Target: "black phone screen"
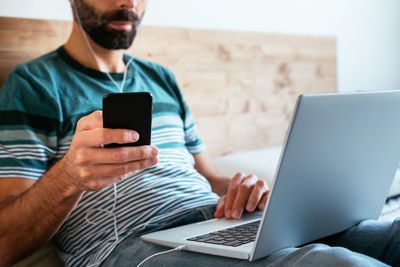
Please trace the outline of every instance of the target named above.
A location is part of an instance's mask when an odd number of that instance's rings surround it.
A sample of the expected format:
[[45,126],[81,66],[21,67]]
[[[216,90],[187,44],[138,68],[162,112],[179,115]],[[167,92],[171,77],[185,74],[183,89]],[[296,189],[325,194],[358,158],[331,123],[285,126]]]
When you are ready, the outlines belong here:
[[134,92],[130,93],[110,93],[103,96],[103,128],[122,129],[126,129],[135,130],[139,135],[139,139],[136,143],[122,144],[109,144],[103,147],[137,146],[146,145],[151,145],[152,105],[152,95],[147,92]]

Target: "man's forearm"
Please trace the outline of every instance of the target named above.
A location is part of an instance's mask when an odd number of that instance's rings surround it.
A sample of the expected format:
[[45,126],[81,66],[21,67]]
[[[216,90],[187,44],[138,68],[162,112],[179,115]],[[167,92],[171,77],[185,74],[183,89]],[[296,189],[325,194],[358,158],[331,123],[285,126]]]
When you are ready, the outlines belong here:
[[30,253],[48,241],[57,231],[79,200],[83,192],[101,190],[123,179],[130,173],[156,165],[158,161],[158,149],[154,146],[125,147],[109,149],[102,149],[101,146],[114,143],[123,144],[137,142],[139,138],[138,133],[132,130],[103,128],[103,117],[101,111],[96,111],[82,118],[77,123],[76,130],[70,146],[64,157],[57,163],[37,182],[29,189],[23,193],[0,203],[0,264],[9,265],[14,261]]
[[61,162],[59,162],[48,171],[45,175],[28,190],[20,195],[8,198],[0,203],[0,266],[7,266],[36,250],[50,240],[79,200],[82,193],[66,183],[64,177],[64,173]]
[[230,178],[220,175],[216,176],[206,177],[210,184],[212,188],[212,191],[220,196],[226,194],[231,180]]
[[193,156],[195,160],[195,166],[196,170],[206,178],[212,187],[212,191],[216,193],[221,196],[227,193],[229,185],[230,179],[222,175],[218,172],[209,156],[206,152],[203,152],[198,154],[194,154]]

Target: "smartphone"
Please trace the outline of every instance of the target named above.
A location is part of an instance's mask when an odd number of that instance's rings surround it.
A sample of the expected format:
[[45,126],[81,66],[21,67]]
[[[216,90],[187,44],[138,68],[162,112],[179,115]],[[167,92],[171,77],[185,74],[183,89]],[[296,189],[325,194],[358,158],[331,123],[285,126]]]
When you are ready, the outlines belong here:
[[129,129],[138,132],[139,136],[139,140],[135,143],[119,144],[108,144],[103,146],[106,147],[138,146],[146,145],[150,145],[151,143],[152,108],[153,104],[153,98],[151,94],[147,92],[132,92],[128,93],[110,93],[103,96],[103,128],[122,129]]

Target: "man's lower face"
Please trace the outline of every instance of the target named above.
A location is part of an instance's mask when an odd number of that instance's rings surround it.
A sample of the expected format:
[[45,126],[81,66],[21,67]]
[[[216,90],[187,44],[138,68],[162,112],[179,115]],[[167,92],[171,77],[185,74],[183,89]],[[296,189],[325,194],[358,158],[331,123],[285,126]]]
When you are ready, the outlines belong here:
[[81,26],[94,42],[106,49],[126,49],[130,47],[136,35],[137,29],[139,27],[141,20],[133,11],[123,10],[115,10],[101,13],[93,7],[81,0],[75,0],[75,4],[77,8],[81,24]]

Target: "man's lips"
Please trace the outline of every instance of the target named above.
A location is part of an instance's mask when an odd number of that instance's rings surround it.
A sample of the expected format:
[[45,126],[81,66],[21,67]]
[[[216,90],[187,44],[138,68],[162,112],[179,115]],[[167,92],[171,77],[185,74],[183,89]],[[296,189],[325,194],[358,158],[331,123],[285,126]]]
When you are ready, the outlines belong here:
[[110,27],[117,30],[123,30],[128,31],[132,30],[132,23],[128,21],[115,21],[111,22],[107,25]]

